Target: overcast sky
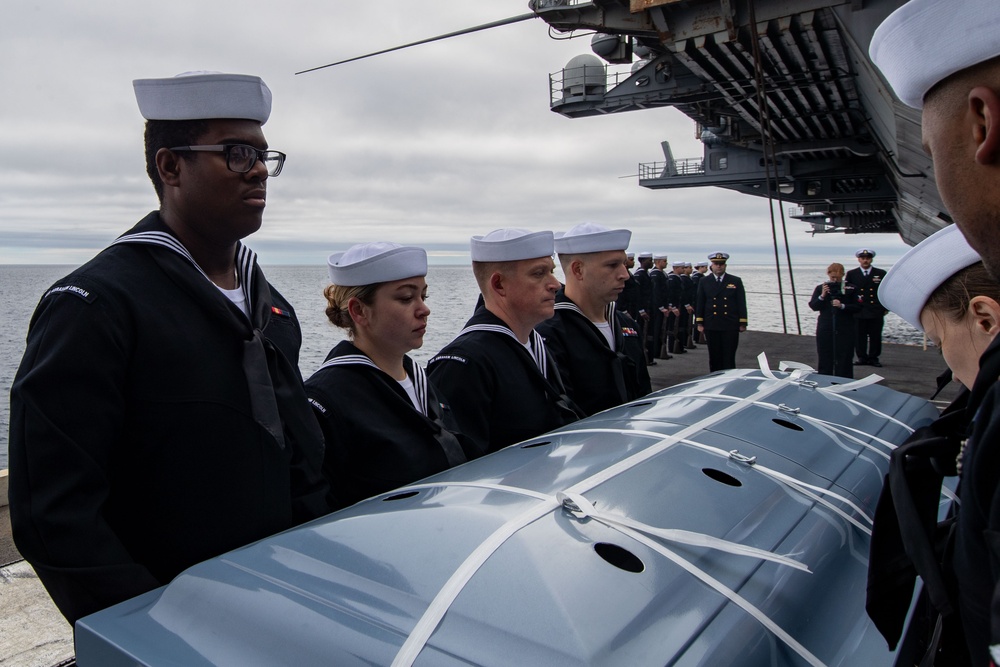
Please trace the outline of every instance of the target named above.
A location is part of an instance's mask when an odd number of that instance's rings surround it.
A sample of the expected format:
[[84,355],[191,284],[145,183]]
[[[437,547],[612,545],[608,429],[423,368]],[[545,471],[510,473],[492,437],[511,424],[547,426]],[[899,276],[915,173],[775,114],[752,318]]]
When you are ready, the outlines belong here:
[[[573,55],[590,52],[590,34],[571,40],[552,40],[545,22],[535,19],[305,74],[294,72],[353,56],[528,12],[526,0],[413,0],[345,1],[113,0],[25,2],[7,3],[0,26],[0,263],[83,263],[157,204],[143,164],[141,119],[130,81],[194,70],[214,70],[261,75],[274,93],[272,116],[264,128],[270,146],[289,154],[283,173],[271,181],[263,229],[246,241],[268,263],[323,264],[327,254],[361,241],[384,240],[428,246],[434,262],[467,261],[468,236],[510,226],[561,231],[583,220],[633,230],[632,250],[665,252],[673,259],[699,260],[715,249],[731,253],[731,265],[773,262],[771,222],[767,201],[714,188],[656,191],[638,187],[637,163],[662,160],[660,141],[670,140],[675,157],[700,157],[693,122],[674,110],[650,110],[584,119],[568,119],[549,111],[548,75],[561,69]],[[879,250],[878,264],[889,264],[907,249],[897,235],[809,236],[806,223],[787,220],[793,263],[853,262],[853,250],[865,244]]]

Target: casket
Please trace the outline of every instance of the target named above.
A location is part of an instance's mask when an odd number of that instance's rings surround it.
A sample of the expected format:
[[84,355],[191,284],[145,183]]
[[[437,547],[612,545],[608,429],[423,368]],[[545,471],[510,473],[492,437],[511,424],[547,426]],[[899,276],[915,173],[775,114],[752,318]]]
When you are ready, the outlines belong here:
[[656,393],[189,568],[168,585],[80,620],[76,627],[77,660],[80,667],[130,665],[568,665],[661,666],[892,665],[895,657],[866,616],[864,605],[871,522],[892,448],[939,415],[932,403],[875,384],[817,375],[802,366],[771,372],[764,359],[760,369],[720,372]]

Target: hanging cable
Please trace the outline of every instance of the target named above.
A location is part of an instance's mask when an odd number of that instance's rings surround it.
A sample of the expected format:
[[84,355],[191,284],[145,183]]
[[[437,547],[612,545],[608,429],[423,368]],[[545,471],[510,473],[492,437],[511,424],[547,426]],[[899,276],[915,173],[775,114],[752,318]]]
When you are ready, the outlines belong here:
[[792,293],[796,325],[798,334],[802,333],[795,287],[794,274],[792,270],[783,203],[779,190],[775,192],[778,179],[776,157],[770,121],[769,106],[766,95],[755,8],[755,0],[748,0],[748,4],[755,83],[759,119],[765,160],[765,176],[771,223],[772,237],[782,319],[783,333],[788,334],[787,318],[784,299],[783,284],[781,277],[781,263],[778,244],[776,223],[774,213],[775,198],[779,206],[783,239]]

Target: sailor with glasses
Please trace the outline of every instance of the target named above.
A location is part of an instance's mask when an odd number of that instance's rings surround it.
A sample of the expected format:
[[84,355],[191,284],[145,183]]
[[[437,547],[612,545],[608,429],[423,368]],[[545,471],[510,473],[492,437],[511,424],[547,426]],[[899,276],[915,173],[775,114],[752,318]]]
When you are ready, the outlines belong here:
[[285,155],[268,147],[262,128],[271,108],[271,92],[257,76],[200,72],[164,79],[144,79],[133,82],[139,108],[145,119],[145,162],[161,205],[94,258],[44,292],[31,322],[25,354],[11,390],[10,465],[10,512],[15,543],[69,622],[164,584],[191,565],[319,516],[326,512],[322,434],[308,404],[297,363],[302,334],[292,306],[268,283],[252,252],[241,241],[261,228],[269,178],[280,173]]

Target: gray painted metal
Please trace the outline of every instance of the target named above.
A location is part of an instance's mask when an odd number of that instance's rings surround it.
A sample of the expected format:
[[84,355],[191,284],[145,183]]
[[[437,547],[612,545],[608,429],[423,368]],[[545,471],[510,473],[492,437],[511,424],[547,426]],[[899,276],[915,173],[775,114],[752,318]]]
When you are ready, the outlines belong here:
[[[841,378],[771,371],[727,371],[667,389],[636,402],[616,408],[190,568],[167,586],[80,620],[76,628],[77,660],[80,667],[130,665],[390,665],[412,647],[415,665],[892,665],[894,658],[863,612],[869,538],[862,513],[872,517],[892,446],[939,414],[927,401],[874,385],[832,394]],[[810,568],[808,573],[785,564],[664,539],[655,528],[690,531],[788,556]],[[581,497],[595,506],[589,516],[580,515]],[[430,630],[425,645],[418,638],[421,618]],[[810,485],[796,488],[767,471]],[[465,572],[468,581],[456,586],[456,574]],[[454,589],[453,602],[440,597]]]
[[[752,3],[723,0],[688,0],[679,3],[660,0],[530,0],[529,6],[556,31],[592,30],[620,38],[622,47],[605,58],[610,65],[632,65],[620,71],[604,66],[606,80],[584,88],[563,83],[577,71],[572,60],[562,72],[550,76],[551,110],[571,118],[673,106],[697,123],[705,147],[701,159],[676,160],[667,146],[663,162],[639,164],[639,185],[659,189],[713,185],[752,195],[766,196],[769,175],[775,195],[802,206],[801,220],[812,223],[815,232],[898,232],[911,246],[944,226],[948,220],[933,178],[931,162],[921,149],[919,113],[897,102],[866,54],[875,28],[905,0],[756,0]],[[777,170],[766,169],[762,109],[768,113]],[[757,93],[755,45],[759,54],[764,104]],[[587,75],[593,77],[603,62],[587,65]],[[754,26],[749,11],[751,3],[755,7]]]

